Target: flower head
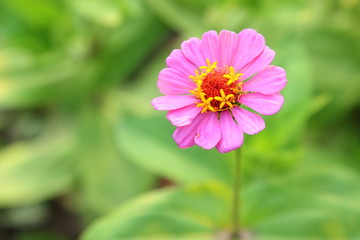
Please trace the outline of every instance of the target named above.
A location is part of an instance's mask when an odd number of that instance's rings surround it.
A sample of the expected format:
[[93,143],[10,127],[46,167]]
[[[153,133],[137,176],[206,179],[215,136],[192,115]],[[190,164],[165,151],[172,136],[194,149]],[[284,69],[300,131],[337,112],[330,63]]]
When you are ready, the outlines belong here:
[[180,148],[187,148],[196,144],[206,149],[217,148],[219,152],[225,153],[240,147],[243,142],[243,133],[250,134],[256,134],[265,128],[264,120],[257,114],[247,110],[242,106],[246,106],[263,115],[272,115],[279,111],[284,101],[283,96],[279,93],[285,86],[287,81],[284,69],[270,64],[275,56],[275,52],[265,45],[264,37],[252,29],[245,29],[238,34],[223,29],[219,35],[214,31],[210,31],[203,34],[202,39],[192,38],[182,43],[181,49],[175,49],[166,60],[167,67],[160,72],[158,80],[158,86],[161,92],[166,95],[153,99],[152,104],[155,109],[169,111],[167,117],[172,124],[177,127],[173,135],[174,139]]

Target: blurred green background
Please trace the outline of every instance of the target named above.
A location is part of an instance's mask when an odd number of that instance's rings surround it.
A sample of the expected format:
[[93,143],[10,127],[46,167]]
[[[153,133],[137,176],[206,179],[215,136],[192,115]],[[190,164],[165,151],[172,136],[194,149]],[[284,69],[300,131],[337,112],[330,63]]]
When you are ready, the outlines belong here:
[[164,112],[154,111],[149,102],[159,94],[156,84],[158,72],[165,67],[165,58],[186,39],[193,36],[200,37],[204,31],[226,29],[238,32],[247,27],[253,28],[265,36],[268,45],[276,51],[277,55],[273,63],[286,69],[289,83],[283,92],[285,99],[284,107],[277,115],[265,117],[267,128],[257,135],[246,137],[243,147],[243,161],[242,216],[245,232],[253,240],[360,240],[360,0],[297,0],[293,1],[267,0],[61,0],[0,0],[0,238],[4,240],[127,240],[194,240],[225,239],[231,225],[231,184],[234,153],[222,155],[213,150],[208,151],[195,147],[184,150],[178,149],[172,138],[173,126],[166,120]]

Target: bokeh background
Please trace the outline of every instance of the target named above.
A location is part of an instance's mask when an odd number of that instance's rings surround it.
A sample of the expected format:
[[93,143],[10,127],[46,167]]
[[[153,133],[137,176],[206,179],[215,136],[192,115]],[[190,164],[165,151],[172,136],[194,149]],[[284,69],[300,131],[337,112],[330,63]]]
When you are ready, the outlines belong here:
[[186,150],[178,149],[171,136],[174,128],[165,118],[165,113],[154,111],[149,102],[159,94],[156,85],[158,72],[165,67],[165,57],[185,39],[193,36],[200,37],[204,31],[226,29],[238,32],[250,26],[265,36],[268,45],[276,51],[277,55],[273,63],[287,69],[288,84],[283,93],[285,100],[283,108],[277,115],[266,117],[267,129],[254,136],[247,136],[242,149],[243,163],[242,211],[243,227],[251,240],[360,240],[360,0],[297,0],[291,1],[271,0],[69,0],[1,0],[0,5],[0,240],[112,240],[116,239],[153,240],[192,240],[225,239],[231,224],[231,191],[234,153],[222,155],[213,150],[208,151],[195,147]]

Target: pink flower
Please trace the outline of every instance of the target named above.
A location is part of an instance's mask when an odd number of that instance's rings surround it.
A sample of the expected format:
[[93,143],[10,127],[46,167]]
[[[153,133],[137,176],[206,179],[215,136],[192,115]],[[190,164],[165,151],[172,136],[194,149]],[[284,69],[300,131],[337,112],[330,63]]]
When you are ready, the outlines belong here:
[[285,86],[287,82],[284,68],[270,65],[276,53],[265,45],[265,40],[263,36],[252,29],[245,29],[238,34],[223,29],[219,35],[214,31],[210,31],[203,34],[202,39],[191,38],[181,44],[181,49],[175,49],[166,60],[167,67],[160,72],[158,80],[158,86],[161,92],[166,95],[153,99],[152,104],[156,110],[168,110],[167,118],[176,128],[173,137],[180,148],[187,148],[196,144],[205,149],[217,148],[219,152],[224,153],[237,149],[243,144],[244,133],[249,134],[255,134],[266,128],[263,118],[257,114],[247,110],[241,107],[246,106],[263,115],[272,115],[279,111],[284,101],[283,96],[279,93]]

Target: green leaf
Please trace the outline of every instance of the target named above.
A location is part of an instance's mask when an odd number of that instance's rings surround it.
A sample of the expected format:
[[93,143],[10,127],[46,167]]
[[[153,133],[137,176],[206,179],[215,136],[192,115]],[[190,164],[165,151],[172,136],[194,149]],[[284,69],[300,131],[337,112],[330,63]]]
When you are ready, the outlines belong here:
[[246,158],[251,158],[252,160],[246,163],[252,171],[264,174],[272,173],[271,169],[276,171],[287,168],[296,162],[301,156],[303,149],[301,144],[307,120],[309,119],[312,106],[312,98],[313,80],[310,67],[308,54],[303,43],[290,34],[286,37],[276,44],[270,46],[276,50],[277,56],[273,64],[283,67],[286,71],[288,83],[281,93],[284,97],[284,104],[281,110],[276,114],[272,116],[264,116],[266,127],[263,131],[254,136],[248,136],[244,145]]
[[97,0],[80,0],[76,1],[67,1],[70,6],[74,9],[78,16],[82,16],[92,21],[105,27],[114,28],[118,26],[122,23],[123,19],[123,15],[120,8],[113,1],[105,0],[101,1]]
[[[255,240],[280,239],[295,239],[299,240],[312,239],[326,240],[349,239],[356,239],[360,234],[358,227],[360,223],[360,207],[357,203],[360,199],[360,192],[358,187],[360,180],[354,171],[339,164],[333,154],[310,152],[305,161],[296,169],[285,176],[280,176],[267,181],[260,179],[254,180],[243,186],[241,196],[241,217],[244,230],[250,234]],[[94,222],[84,233],[81,239],[86,240],[101,239],[105,240],[122,239],[163,239],[212,239],[228,233],[231,225],[231,188],[213,181],[206,184],[188,186],[184,188],[176,188],[154,191],[121,206],[115,211]],[[327,166],[321,161],[316,163],[313,158],[327,159]]]
[[210,151],[195,147],[188,149],[179,149],[176,145],[171,136],[174,129],[164,116],[158,117],[150,117],[141,119],[137,118],[124,116],[117,129],[119,145],[119,149],[125,153],[131,160],[143,167],[155,173],[169,178],[180,183],[189,183],[200,182],[213,179],[217,179],[222,181],[229,182],[231,173],[230,162],[224,155],[220,154],[215,150]]
[[[305,160],[292,172],[287,177],[275,179],[272,184],[275,186],[275,191],[268,192],[268,198],[261,204],[261,208],[267,209],[267,217],[263,216],[259,217],[263,221],[257,227],[259,231],[263,231],[264,235],[273,237],[275,239],[285,239],[285,235],[289,239],[322,239],[357,239],[360,234],[359,228],[357,227],[360,223],[360,207],[358,203],[360,199],[360,192],[358,187],[360,183],[360,179],[357,173],[352,169],[345,167],[341,164],[342,155],[333,150],[323,149],[322,151],[311,149],[307,153]],[[276,189],[283,191],[285,194],[279,199],[274,198],[277,194]],[[277,209],[276,211],[269,211],[272,207],[268,206],[269,201],[274,203]],[[290,210],[287,202],[292,202]]]
[[[320,128],[327,128],[331,125],[337,124],[341,124],[351,111],[357,107],[360,101],[359,95],[360,85],[360,72],[358,65],[360,58],[360,51],[359,38],[350,31],[346,32],[334,29],[330,25],[307,33],[306,41],[313,56],[313,68],[316,75],[316,86],[318,90],[326,94],[330,100],[328,104],[317,114],[313,124]],[[327,44],[322,43],[327,42]]]
[[45,136],[37,140],[29,141],[17,142],[8,146],[0,151],[0,206],[5,207],[11,207],[39,202],[62,193],[68,190],[74,176],[72,159],[69,157],[69,153],[72,149],[73,142],[69,135],[65,134],[57,134],[57,138],[52,140],[52,135]]
[[[81,94],[92,82],[87,78],[93,70],[83,65],[83,69],[80,77],[78,77],[78,67],[74,61],[68,59],[64,59],[64,55],[54,52],[36,57],[22,52],[17,49],[9,49],[11,50],[0,52],[0,55],[6,58],[3,68],[0,65],[0,107],[5,109],[10,108],[22,108],[37,105],[44,103],[58,102],[65,101]],[[73,81],[74,78],[78,78],[76,82]]]
[[217,230],[220,231],[226,222],[225,220],[229,214],[228,202],[230,198],[227,191],[223,186],[214,183],[206,186],[194,187],[190,187],[185,190],[173,189],[160,190],[146,195],[134,201],[124,205],[112,213],[95,222],[82,236],[81,240],[91,240],[100,239],[104,240],[117,239],[152,239],[163,240],[178,239],[201,240],[210,239]]
[[133,82],[133,77],[129,78],[130,74],[138,75],[143,70],[144,62],[147,56],[153,52],[155,48],[160,47],[161,41],[163,41],[168,33],[168,31],[163,24],[150,13],[146,12],[139,17],[133,19],[125,24],[120,28],[107,35],[103,36],[100,42],[100,53],[99,60],[100,71],[98,74],[98,81],[99,85],[109,84],[118,84],[120,80],[128,80],[129,84]]
[[198,13],[191,11],[191,9],[183,7],[175,1],[158,0],[152,1],[147,0],[146,2],[150,9],[152,11],[160,16],[166,23],[170,24],[173,28],[179,32],[182,32],[194,34],[196,33],[198,34],[204,31],[205,26],[203,20]]
[[[112,128],[113,123],[112,114],[106,110],[113,111],[113,108],[104,107],[103,112],[99,112],[91,108],[84,107],[77,113],[78,119],[77,126],[77,133],[79,145],[77,159],[78,169],[77,174],[79,182],[79,197],[82,209],[88,216],[92,217],[103,213],[110,210],[119,204],[128,199],[137,195],[154,186],[154,178],[152,175],[130,162],[123,153],[117,150],[114,140]],[[109,100],[110,104],[113,101]]]
[[49,24],[49,20],[51,22],[61,17],[58,13],[59,9],[63,11],[61,4],[57,1],[52,1],[40,0],[33,3],[20,0],[5,0],[3,4],[8,7],[13,11],[14,11],[17,16],[23,19],[26,23],[31,25],[35,27],[45,26]]

